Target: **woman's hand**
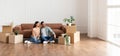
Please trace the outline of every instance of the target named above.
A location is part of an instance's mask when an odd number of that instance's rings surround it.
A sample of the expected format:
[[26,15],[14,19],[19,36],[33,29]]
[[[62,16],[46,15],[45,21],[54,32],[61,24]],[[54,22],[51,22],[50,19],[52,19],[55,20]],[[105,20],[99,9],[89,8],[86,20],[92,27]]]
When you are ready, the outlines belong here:
[[54,38],[56,38],[56,35],[54,33]]
[[36,39],[40,39],[40,35],[36,37],[38,38]]

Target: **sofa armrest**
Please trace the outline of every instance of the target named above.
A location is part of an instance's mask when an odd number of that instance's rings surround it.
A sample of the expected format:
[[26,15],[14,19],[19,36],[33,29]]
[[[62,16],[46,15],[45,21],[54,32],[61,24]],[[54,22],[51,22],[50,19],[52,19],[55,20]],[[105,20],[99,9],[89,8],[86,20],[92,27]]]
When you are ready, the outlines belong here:
[[66,33],[66,29],[65,26],[61,26],[61,30],[65,33]]
[[13,28],[13,32],[17,31],[16,30],[21,34],[22,34],[22,30],[21,25],[18,25]]

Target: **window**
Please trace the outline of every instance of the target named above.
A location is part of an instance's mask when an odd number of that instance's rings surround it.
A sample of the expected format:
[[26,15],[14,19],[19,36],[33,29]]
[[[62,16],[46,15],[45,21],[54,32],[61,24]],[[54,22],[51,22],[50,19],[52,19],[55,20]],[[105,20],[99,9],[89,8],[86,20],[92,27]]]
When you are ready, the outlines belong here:
[[108,0],[107,3],[108,6],[119,5],[120,5],[120,0]]
[[113,25],[120,26],[120,0],[108,0],[107,4],[108,6],[107,12],[108,10],[107,16],[108,20],[108,24]]
[[111,41],[116,44],[120,45],[119,42],[120,44],[120,0],[107,0],[107,12],[108,26],[108,32],[107,37],[108,35],[107,39],[110,41]]

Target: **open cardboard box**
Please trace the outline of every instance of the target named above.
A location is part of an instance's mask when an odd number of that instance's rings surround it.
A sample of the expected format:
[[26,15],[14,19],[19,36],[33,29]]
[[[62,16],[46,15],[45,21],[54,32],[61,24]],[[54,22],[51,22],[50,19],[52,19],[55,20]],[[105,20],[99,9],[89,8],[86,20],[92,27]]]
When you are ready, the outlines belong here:
[[13,32],[12,27],[12,25],[3,25],[2,28],[2,32],[5,33],[12,33]]
[[10,35],[9,38],[9,43],[16,43],[14,44],[18,43],[22,43],[23,41],[23,35],[21,34],[17,34],[19,35]]
[[12,33],[6,33],[0,32],[0,42],[8,43],[8,41],[9,35]]

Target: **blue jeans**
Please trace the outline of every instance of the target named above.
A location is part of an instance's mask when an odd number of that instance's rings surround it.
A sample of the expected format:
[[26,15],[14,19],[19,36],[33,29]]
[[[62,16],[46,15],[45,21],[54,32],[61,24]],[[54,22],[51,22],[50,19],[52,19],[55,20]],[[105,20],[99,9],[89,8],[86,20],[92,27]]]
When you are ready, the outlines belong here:
[[30,41],[36,44],[37,44],[41,43],[41,40],[36,38],[37,37],[30,36],[32,37],[28,40]]
[[51,41],[55,39],[53,37],[45,36],[41,36],[42,40],[45,41]]

